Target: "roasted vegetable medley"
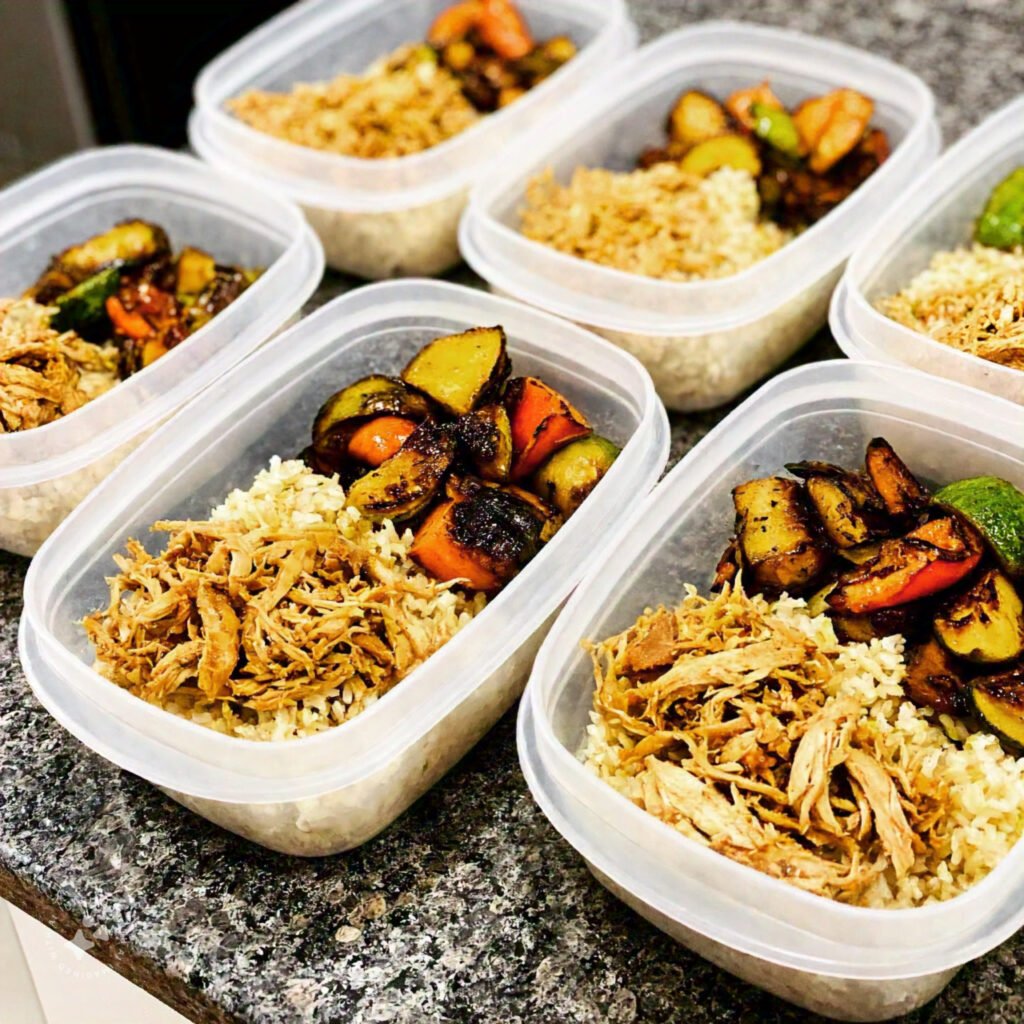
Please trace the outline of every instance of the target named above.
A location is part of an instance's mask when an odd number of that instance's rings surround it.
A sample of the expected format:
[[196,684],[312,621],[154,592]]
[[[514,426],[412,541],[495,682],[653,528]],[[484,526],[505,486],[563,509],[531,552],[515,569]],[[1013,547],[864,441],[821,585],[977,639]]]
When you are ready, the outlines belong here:
[[989,476],[959,480],[930,493],[885,440],[877,437],[867,447],[865,469],[852,470],[819,461],[786,465],[791,475],[754,479],[735,488],[736,535],[717,568],[716,587],[732,581],[742,569],[744,585],[752,592],[808,596],[811,614],[827,611],[840,638],[851,643],[901,633],[907,640],[905,691],[916,704],[955,716],[973,716],[1007,743],[1024,746],[1024,607],[1018,590],[1024,580],[1024,493],[1008,481]]
[[888,137],[882,129],[870,126],[875,104],[871,99],[847,87],[805,100],[789,112],[767,82],[732,93],[723,103],[701,91],[689,90],[681,96],[668,115],[668,140],[663,147],[649,149],[640,157],[639,166],[645,168],[661,162],[678,162],[682,169],[702,178],[725,166],[746,171],[757,180],[763,216],[789,228],[800,229],[816,222],[856,190],[889,155]]
[[256,279],[261,271],[218,264],[210,254],[188,246],[174,256],[167,233],[158,225],[141,220],[126,220],[106,231],[60,252],[24,296],[40,304],[55,307],[50,324],[57,331],[71,331],[92,342],[113,341],[119,348],[119,371],[123,378],[150,365],[226,308]]
[[510,378],[511,368],[504,330],[499,325],[438,338],[419,351],[398,377],[371,374],[330,395],[314,419],[311,445],[302,453],[309,467],[324,475],[338,474],[347,491],[347,502],[373,520],[411,521],[416,529],[410,556],[439,581],[459,580],[470,589],[494,593],[516,575],[578,507],[609,469],[619,450],[612,442],[595,434],[585,416],[562,395],[535,376]]

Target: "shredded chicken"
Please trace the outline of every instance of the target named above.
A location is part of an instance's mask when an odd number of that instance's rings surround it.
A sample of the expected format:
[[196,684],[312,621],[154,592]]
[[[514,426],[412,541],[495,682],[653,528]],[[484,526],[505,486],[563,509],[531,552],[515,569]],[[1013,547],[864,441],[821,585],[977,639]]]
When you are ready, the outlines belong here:
[[0,434],[26,430],[47,424],[79,408],[118,383],[118,352],[114,345],[99,346],[84,340],[72,331],[60,333],[49,326],[54,310],[28,299],[0,299]]
[[635,802],[686,835],[730,857],[810,891],[855,904],[881,876],[903,879],[911,870],[942,815],[943,792],[931,782],[917,779],[921,765],[880,745],[858,697],[837,694],[832,683],[842,646],[833,638],[802,631],[772,612],[764,598],[749,598],[738,584],[707,600],[692,590],[677,609],[648,611],[628,630],[590,647],[596,672],[595,715],[626,735],[613,771],[632,773]]

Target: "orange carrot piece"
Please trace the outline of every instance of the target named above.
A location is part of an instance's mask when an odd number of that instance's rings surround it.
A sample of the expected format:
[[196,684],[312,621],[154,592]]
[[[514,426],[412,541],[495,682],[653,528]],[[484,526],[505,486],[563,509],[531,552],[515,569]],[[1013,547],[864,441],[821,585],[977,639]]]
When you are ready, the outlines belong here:
[[559,448],[590,433],[590,427],[586,420],[563,396],[540,380],[530,377],[525,377],[511,383],[509,390],[512,407],[510,411],[514,457],[512,479],[521,479],[530,475]]
[[533,50],[535,43],[524,18],[512,0],[483,0],[483,9],[476,26],[482,40],[501,57],[510,60],[517,60],[525,56]]
[[453,523],[452,515],[457,502],[449,499],[431,511],[418,530],[410,550],[410,555],[422,568],[439,581],[464,580],[469,588],[481,591],[493,591],[499,589],[503,581],[468,550],[458,543],[452,532]]
[[386,415],[377,417],[360,426],[353,432],[348,445],[348,452],[351,457],[373,468],[380,466],[384,461],[397,453],[418,425],[413,421],[403,417]]
[[136,312],[129,312],[120,301],[117,296],[110,296],[106,299],[105,308],[116,330],[129,337],[142,340],[152,333],[153,328],[143,316]]
[[483,10],[480,0],[464,0],[442,11],[430,26],[427,37],[428,43],[442,48],[452,42],[462,40],[477,26]]

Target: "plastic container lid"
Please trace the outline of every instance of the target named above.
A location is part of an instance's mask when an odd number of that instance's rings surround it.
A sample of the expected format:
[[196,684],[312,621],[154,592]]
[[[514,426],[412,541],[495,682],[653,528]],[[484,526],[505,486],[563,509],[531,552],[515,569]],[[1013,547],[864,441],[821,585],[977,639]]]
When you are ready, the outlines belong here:
[[[644,47],[590,84],[569,109],[539,124],[513,154],[475,187],[460,229],[460,245],[470,266],[502,291],[573,320],[609,330],[674,335],[721,331],[763,317],[839,266],[861,236],[903,192],[938,147],[933,95],[921,79],[895,64],[849,46],[793,32],[737,22],[715,21],[673,32]],[[844,85],[862,91],[875,100],[874,123],[885,129],[895,144],[890,159],[833,212],[768,258],[731,277],[697,282],[669,282],[606,267],[565,254],[523,236],[518,229],[518,214],[528,180],[548,167],[564,182],[578,165],[628,170],[645,147],[663,143],[665,114],[683,89],[693,87],[719,95],[767,79],[786,104]]]
[[[34,559],[26,579],[22,642],[26,671],[39,696],[75,734],[115,762],[168,789],[213,800],[257,804],[301,800],[357,783],[401,755],[457,704],[467,700],[542,628],[589,566],[614,539],[628,508],[656,482],[668,455],[668,420],[646,372],[632,357],[573,325],[469,288],[421,279],[365,287],[331,302],[231,371],[179,414],[157,440],[145,443],[75,510]],[[151,524],[161,518],[203,516],[235,487],[247,488],[273,455],[292,456],[306,445],[313,413],[334,389],[371,372],[398,372],[426,340],[482,323],[504,325],[515,372],[541,375],[586,413],[598,432],[624,443],[623,454],[587,500],[545,548],[474,620],[420,667],[355,719],[315,736],[274,743],[228,737],[168,713],[103,680],[91,667],[94,656],[79,623],[86,613],[108,601],[104,578],[127,537],[146,538]]]
[[266,182],[303,204],[330,209],[386,211],[428,204],[466,188],[504,145],[635,44],[636,34],[623,0],[517,0],[537,39],[567,32],[579,46],[578,55],[514,104],[488,116],[464,132],[422,153],[387,159],[363,159],[318,151],[269,136],[233,117],[223,106],[227,100],[249,89],[286,91],[299,81],[327,80],[341,73],[361,73],[378,58],[405,43],[425,37],[433,19],[445,4],[414,0],[304,0],[263,25],[208,64],[195,83],[195,108],[189,122],[190,143],[205,158]]
[[267,267],[265,273],[230,306],[167,355],[78,410],[50,424],[22,432],[0,435],[0,489],[23,487],[71,473],[109,453],[153,426],[265,341],[300,309],[323,275],[323,252],[296,206],[233,180],[195,159],[150,147],[118,146],[84,152],[55,163],[0,192],[0,296],[19,295],[36,280],[54,254],[131,216],[151,220],[166,228],[175,248],[190,244],[208,250],[221,262]]
[[[1019,843],[985,879],[955,899],[911,909],[872,909],[850,906],[808,893],[699,845],[628,801],[574,757],[588,724],[594,685],[592,670],[580,642],[627,628],[644,608],[679,600],[687,581],[705,589],[732,530],[731,489],[740,482],[801,458],[858,463],[868,439],[883,434],[925,480],[946,481],[967,474],[994,474],[1024,482],[1024,409],[918,372],[880,364],[837,361],[802,367],[777,377],[739,407],[687,455],[641,505],[623,529],[616,549],[587,573],[542,646],[521,706],[519,728],[520,758],[532,792],[555,826],[594,867],[662,916],[745,955],[811,974],[850,979],[901,979],[936,973],[962,964],[992,948],[1024,924],[1024,844]],[[842,1009],[847,1019],[863,1019],[853,1003]]]
[[972,244],[974,225],[995,185],[1014,169],[1024,165],[1024,95],[988,117],[946,152],[920,181],[912,194],[880,221],[851,257],[841,284],[833,296],[829,323],[839,345],[849,357],[900,363],[971,385],[1024,404],[1024,372],[952,348],[892,320],[873,307],[876,301],[905,287],[917,273],[926,268],[935,252]]

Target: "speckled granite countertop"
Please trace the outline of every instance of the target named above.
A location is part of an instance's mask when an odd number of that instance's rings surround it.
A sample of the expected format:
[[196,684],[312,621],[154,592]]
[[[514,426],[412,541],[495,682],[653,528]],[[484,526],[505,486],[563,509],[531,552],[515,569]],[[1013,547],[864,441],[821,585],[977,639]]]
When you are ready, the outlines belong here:
[[[683,950],[608,896],[535,808],[517,768],[512,713],[439,785],[383,835],[352,854],[316,862],[292,860],[262,851],[192,816],[140,781],[109,766],[70,739],[32,700],[16,660],[16,634],[25,561],[0,554],[0,894],[70,936],[81,928],[98,956],[196,1021],[271,1024],[451,1021],[701,1024],[777,1024],[807,1020],[807,1015],[733,979]],[[951,139],[1024,87],[1024,0],[898,0],[889,4],[773,1],[752,5],[735,0],[632,0],[644,37],[705,17],[743,16],[839,38],[902,61],[922,75],[937,93],[945,137]],[[923,1022],[1007,1024],[1024,1020],[1024,940],[1018,937],[963,971],[939,1000],[908,1020]],[[674,419],[674,459],[710,429],[721,414]],[[838,352],[824,333],[804,351],[802,358],[829,358]],[[319,302],[350,286],[336,279],[325,282]]]

